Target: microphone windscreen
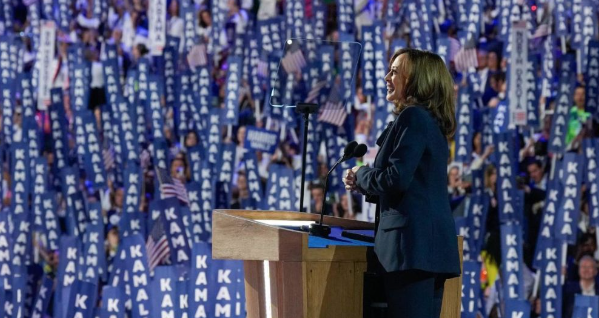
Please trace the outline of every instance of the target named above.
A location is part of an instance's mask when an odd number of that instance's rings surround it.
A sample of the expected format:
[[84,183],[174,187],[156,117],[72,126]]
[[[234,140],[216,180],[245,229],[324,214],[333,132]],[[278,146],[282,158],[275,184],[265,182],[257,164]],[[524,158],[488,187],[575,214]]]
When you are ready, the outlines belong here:
[[359,144],[355,141],[352,141],[346,145],[344,149],[344,157],[351,157],[355,150],[358,145]]
[[353,155],[353,157],[361,157],[365,155],[368,149],[366,145],[364,144],[359,144],[355,149]]

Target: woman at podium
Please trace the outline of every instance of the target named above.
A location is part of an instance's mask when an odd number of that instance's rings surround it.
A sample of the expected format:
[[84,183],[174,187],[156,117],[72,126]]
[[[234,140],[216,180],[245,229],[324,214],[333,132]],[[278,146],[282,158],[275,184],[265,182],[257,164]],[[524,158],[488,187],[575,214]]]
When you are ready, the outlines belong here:
[[376,142],[380,146],[373,167],[355,167],[346,171],[343,180],[347,190],[357,190],[366,196],[368,201],[376,203],[376,233],[374,250],[384,276],[385,290],[388,306],[388,317],[439,318],[445,280],[460,275],[460,266],[455,225],[448,200],[447,183],[448,141],[455,133],[455,98],[452,78],[443,61],[437,54],[414,49],[400,49],[391,57],[389,73],[384,77],[387,84],[387,100],[395,104],[395,119],[383,132]]

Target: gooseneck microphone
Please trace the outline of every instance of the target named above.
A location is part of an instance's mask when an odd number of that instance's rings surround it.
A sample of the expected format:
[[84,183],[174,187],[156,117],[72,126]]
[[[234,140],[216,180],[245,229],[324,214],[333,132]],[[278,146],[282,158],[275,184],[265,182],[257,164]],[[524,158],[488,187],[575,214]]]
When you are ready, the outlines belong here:
[[319,223],[312,224],[309,230],[310,234],[318,236],[326,237],[330,235],[331,230],[330,227],[323,224],[323,219],[325,211],[326,203],[325,205],[327,190],[328,192],[328,179],[330,175],[339,164],[348,160],[355,157],[362,157],[367,151],[367,146],[364,144],[359,144],[355,141],[352,141],[345,146],[343,155],[333,166],[328,172],[325,178],[325,184],[323,200],[320,216],[320,219]]

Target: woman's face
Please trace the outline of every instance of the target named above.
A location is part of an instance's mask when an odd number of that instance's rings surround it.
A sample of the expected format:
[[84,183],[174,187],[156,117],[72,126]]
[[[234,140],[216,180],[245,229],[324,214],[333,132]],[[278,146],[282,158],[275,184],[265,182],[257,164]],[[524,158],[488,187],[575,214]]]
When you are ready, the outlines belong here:
[[169,6],[169,14],[172,16],[178,16],[178,2],[176,1],[172,1]]
[[195,133],[189,133],[186,138],[185,142],[185,146],[188,148],[192,147],[197,145],[198,143],[197,137]]
[[393,61],[390,67],[389,73],[385,76],[385,80],[387,84],[387,94],[386,99],[390,102],[397,102],[403,99],[401,95],[406,82],[405,76],[401,67],[400,67],[405,56],[402,54]]
[[179,178],[184,175],[184,164],[183,160],[179,159],[176,159],[172,161],[171,166],[171,176],[174,177]]
[[200,16],[201,20],[208,26],[212,25],[211,24],[211,17],[209,12],[207,11],[203,11]]

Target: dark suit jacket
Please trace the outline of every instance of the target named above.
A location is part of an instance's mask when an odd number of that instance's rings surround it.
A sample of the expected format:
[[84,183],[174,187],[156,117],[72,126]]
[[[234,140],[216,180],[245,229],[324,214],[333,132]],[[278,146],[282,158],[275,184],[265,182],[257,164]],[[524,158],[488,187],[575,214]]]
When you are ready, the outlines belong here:
[[460,268],[455,225],[450,208],[447,189],[447,174],[448,144],[436,121],[424,107],[414,106],[404,110],[379,138],[381,145],[374,163],[374,167],[362,167],[356,172],[357,187],[371,199],[378,196],[377,211],[380,215],[375,241],[375,251],[381,264],[387,272],[414,269],[444,274],[448,277],[460,276]]

